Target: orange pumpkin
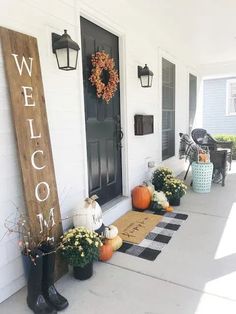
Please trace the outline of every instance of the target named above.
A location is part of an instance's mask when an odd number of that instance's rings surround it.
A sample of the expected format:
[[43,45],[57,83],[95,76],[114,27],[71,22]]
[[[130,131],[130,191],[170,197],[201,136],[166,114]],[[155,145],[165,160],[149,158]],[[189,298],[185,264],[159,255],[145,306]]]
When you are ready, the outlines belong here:
[[99,256],[99,260],[102,261],[106,261],[110,259],[112,257],[113,253],[113,249],[111,245],[112,244],[107,243],[106,244],[102,244],[104,245],[100,247]]
[[151,198],[150,192],[148,188],[146,186],[140,185],[141,186],[136,186],[132,191],[132,203],[134,208],[137,209],[142,210],[142,211],[146,209],[150,206]]

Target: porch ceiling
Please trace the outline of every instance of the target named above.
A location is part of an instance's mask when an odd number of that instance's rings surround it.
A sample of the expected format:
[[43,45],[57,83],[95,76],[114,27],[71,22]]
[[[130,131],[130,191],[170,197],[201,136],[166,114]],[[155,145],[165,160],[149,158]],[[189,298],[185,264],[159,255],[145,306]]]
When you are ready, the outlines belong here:
[[196,65],[222,62],[227,63],[236,59],[236,21],[235,17],[236,7],[236,1],[234,0],[172,0],[129,0],[136,9],[138,5],[142,11],[144,16],[148,16],[149,21],[152,22],[152,26],[155,30],[156,34],[161,40],[161,45],[177,55],[190,61]]

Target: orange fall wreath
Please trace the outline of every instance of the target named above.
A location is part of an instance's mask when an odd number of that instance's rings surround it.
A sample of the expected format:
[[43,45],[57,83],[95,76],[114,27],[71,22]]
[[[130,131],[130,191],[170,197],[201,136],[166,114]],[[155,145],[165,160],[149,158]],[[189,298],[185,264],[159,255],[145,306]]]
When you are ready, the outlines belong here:
[[[109,55],[103,51],[100,52],[96,52],[98,53],[92,55],[91,60],[93,68],[92,67],[91,75],[89,79],[92,85],[96,87],[96,94],[98,98],[102,98],[107,103],[111,100],[115,93],[117,89],[118,81],[119,83],[119,78],[117,70],[115,68],[115,63],[112,57],[111,59]],[[102,74],[103,70],[108,71],[109,77],[108,83],[106,85],[102,80]]]

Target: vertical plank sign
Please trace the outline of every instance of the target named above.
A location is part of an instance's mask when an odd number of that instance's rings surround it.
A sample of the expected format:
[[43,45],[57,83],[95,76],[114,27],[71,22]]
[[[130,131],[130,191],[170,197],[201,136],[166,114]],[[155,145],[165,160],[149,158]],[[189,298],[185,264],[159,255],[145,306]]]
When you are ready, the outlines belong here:
[[[49,133],[46,110],[39,56],[36,38],[1,27],[0,28],[0,36],[4,59],[6,75],[9,87],[13,119],[15,128],[24,188],[25,200],[30,223],[30,227],[36,238],[42,234],[43,227],[50,221],[53,225],[53,236],[57,242],[62,232],[60,211],[56,185],[53,161]],[[56,267],[57,276],[64,271],[64,265],[57,262]]]

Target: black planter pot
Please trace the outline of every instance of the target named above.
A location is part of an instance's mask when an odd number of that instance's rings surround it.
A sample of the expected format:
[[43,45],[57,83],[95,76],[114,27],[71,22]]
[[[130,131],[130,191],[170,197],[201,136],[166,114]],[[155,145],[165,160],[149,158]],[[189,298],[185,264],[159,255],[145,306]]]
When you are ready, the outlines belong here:
[[162,213],[163,211],[163,209],[157,202],[151,201],[149,208],[149,210],[150,210],[156,213]]
[[93,274],[93,262],[91,262],[87,264],[83,267],[78,266],[74,266],[73,269],[74,276],[76,279],[83,280],[89,279]]
[[169,200],[169,204],[172,206],[179,206],[180,204],[180,198],[172,198],[170,199]]
[[36,314],[55,314],[57,313],[56,309],[55,309],[48,303],[43,294],[42,284],[43,274],[43,260],[42,251],[40,250],[34,250],[36,251],[32,252],[32,257],[36,258],[35,259],[35,263],[31,262],[30,267],[28,271],[27,290],[28,290],[27,295],[27,303],[29,308]]
[[22,254],[23,268],[25,277],[27,282],[29,274],[29,273],[31,266],[32,262],[29,256],[28,256],[23,253]]

